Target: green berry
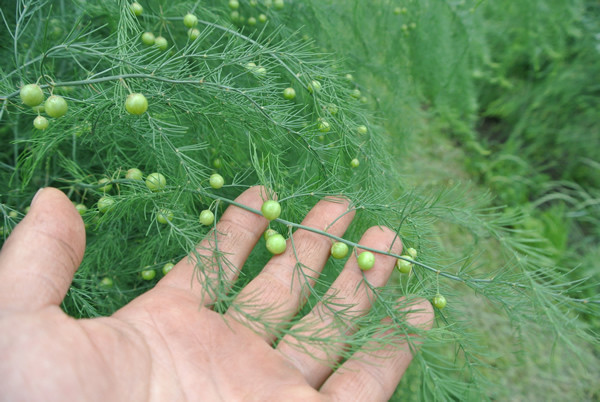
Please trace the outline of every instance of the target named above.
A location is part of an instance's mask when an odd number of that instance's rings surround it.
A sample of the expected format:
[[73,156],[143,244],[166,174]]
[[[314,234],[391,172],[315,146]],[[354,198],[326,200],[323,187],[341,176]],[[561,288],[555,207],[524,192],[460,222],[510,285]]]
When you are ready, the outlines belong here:
[[368,251],[364,251],[358,256],[357,260],[359,268],[364,271],[369,270],[373,267],[375,262],[375,258],[374,254]]
[[258,21],[261,23],[265,23],[267,21],[267,17],[266,15],[261,13],[258,17]]
[[184,25],[188,28],[192,28],[196,26],[198,22],[198,18],[193,14],[191,13],[189,13],[184,16],[183,21]]
[[45,117],[41,116],[37,116],[34,120],[33,123],[34,127],[39,130],[45,130],[49,126],[49,122],[48,121]]
[[115,200],[110,196],[107,195],[102,197],[98,200],[97,205],[99,212],[103,213],[107,213],[110,209],[112,209],[115,203]]
[[49,116],[54,118],[58,118],[66,114],[67,110],[68,110],[68,106],[64,98],[60,96],[56,95],[51,95],[46,101],[44,105],[45,111]]
[[127,96],[125,103],[125,107],[128,112],[135,115],[140,115],[146,112],[148,108],[148,102],[146,98],[143,94],[137,93],[132,93]]
[[223,187],[224,183],[224,181],[223,177],[219,174],[215,173],[210,176],[209,181],[211,187],[215,189],[219,189]]
[[219,158],[215,158],[212,163],[212,164],[215,169],[220,169],[222,166],[222,160]]
[[350,165],[353,168],[357,168],[360,164],[359,160],[356,158],[355,158],[351,160]]
[[142,279],[149,281],[155,278],[156,274],[156,271],[153,269],[146,267],[147,269],[142,270],[140,274],[141,274]]
[[247,21],[247,24],[250,26],[255,26],[257,22],[256,18],[254,17],[249,17]]
[[411,256],[412,259],[416,259],[417,255],[417,250],[411,247],[407,249],[407,253]]
[[361,125],[357,127],[357,132],[362,135],[367,134],[368,130],[366,126],[365,125]]
[[202,225],[206,226],[209,226],[213,224],[215,218],[213,212],[209,210],[202,210],[199,217],[199,221]]
[[163,51],[167,50],[168,46],[168,42],[165,38],[161,36],[157,36],[154,43],[157,48],[162,51]]
[[133,2],[130,6],[130,10],[135,14],[133,15],[140,16],[143,12],[143,8],[138,2]]
[[446,298],[442,295],[438,293],[434,298],[433,297],[432,303],[435,307],[439,309],[443,309],[446,305],[447,303]]
[[100,282],[100,286],[105,288],[109,288],[113,286],[113,280],[109,277],[104,277]]
[[173,212],[171,210],[167,209],[161,209],[157,214],[157,221],[162,224],[166,224],[171,221],[173,220],[174,216]]
[[320,82],[316,80],[312,80],[307,86],[310,93],[317,93],[321,91],[322,87],[321,83]]
[[160,173],[151,173],[146,179],[145,183],[146,183],[147,188],[154,192],[156,192],[162,190],[166,188],[166,180],[165,176]]
[[331,128],[330,123],[325,120],[321,119],[318,124],[318,129],[319,131],[324,133],[329,132]]
[[[412,263],[406,260],[402,259],[398,259],[396,262],[396,267],[400,273],[406,274],[410,274],[412,270]],[[405,257],[409,257],[407,256],[402,256]]]
[[353,98],[358,99],[361,97],[361,91],[358,89],[353,89],[350,94]]
[[280,215],[281,211],[281,207],[279,203],[277,201],[273,200],[268,200],[263,203],[261,207],[261,211],[264,217],[270,221],[277,219]]
[[239,1],[237,0],[229,0],[228,5],[232,10],[237,10],[239,7]]
[[36,84],[27,84],[22,87],[20,91],[20,96],[22,101],[25,105],[33,107],[41,104],[44,100],[44,95],[42,90],[40,86]]
[[143,180],[143,174],[141,170],[136,168],[130,168],[126,173],[125,178],[128,179],[132,180],[136,180],[140,181]]
[[340,242],[338,241],[333,244],[331,248],[331,254],[333,258],[340,259],[345,258],[348,253],[349,249],[346,243]]
[[141,40],[144,45],[149,46],[153,45],[155,42],[155,37],[153,33],[151,32],[144,32],[141,37]]
[[110,183],[110,179],[107,178],[103,178],[98,181],[98,185],[100,185],[100,187],[98,189],[99,191],[106,192],[110,191],[112,188],[112,184]]
[[270,236],[266,241],[266,248],[273,254],[277,255],[283,253],[286,249],[286,240],[282,235],[277,233]]
[[167,263],[163,266],[162,271],[163,275],[169,274],[167,273],[170,272],[174,266],[174,264],[170,262],[168,263]]
[[284,8],[284,0],[274,0],[273,2],[274,8],[280,10]]
[[200,32],[197,28],[193,28],[188,30],[188,36],[191,41],[195,40],[200,36]]
[[75,208],[82,217],[85,213],[86,213],[88,209],[85,205],[80,203],[75,205]]

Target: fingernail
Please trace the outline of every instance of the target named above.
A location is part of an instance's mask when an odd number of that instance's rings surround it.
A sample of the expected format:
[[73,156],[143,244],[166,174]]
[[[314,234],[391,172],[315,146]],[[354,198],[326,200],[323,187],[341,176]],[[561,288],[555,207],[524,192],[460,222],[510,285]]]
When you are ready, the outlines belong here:
[[33,198],[31,202],[31,206],[33,206],[35,203],[37,198],[44,188],[40,188],[36,193]]

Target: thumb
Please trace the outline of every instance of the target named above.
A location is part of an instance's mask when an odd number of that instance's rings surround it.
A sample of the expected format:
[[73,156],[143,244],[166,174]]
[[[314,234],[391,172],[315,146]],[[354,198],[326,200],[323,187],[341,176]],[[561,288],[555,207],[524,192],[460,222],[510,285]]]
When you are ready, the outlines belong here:
[[85,248],[85,230],[82,219],[65,194],[55,188],[46,188],[38,191],[32,202],[31,209],[23,220],[19,223],[6,241],[0,253],[0,311],[34,311],[50,305],[60,304],[69,287],[75,272],[82,260]]

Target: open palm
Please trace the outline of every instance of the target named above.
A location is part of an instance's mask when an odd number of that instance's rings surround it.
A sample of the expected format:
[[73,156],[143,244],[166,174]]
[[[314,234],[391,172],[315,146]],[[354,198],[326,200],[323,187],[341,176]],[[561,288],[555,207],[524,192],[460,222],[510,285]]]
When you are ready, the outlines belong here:
[[[155,287],[109,317],[77,321],[63,313],[59,306],[83,257],[85,246],[85,232],[81,218],[63,192],[48,187],[38,193],[26,218],[16,227],[0,253],[0,365],[0,399],[14,400],[161,401],[192,400],[218,401],[257,400],[385,400],[390,397],[411,359],[410,350],[404,339],[376,352],[359,351],[335,371],[331,368],[337,361],[344,345],[329,346],[326,350],[293,337],[290,332],[274,345],[277,326],[285,327],[306,299],[295,268],[297,260],[317,271],[325,265],[331,244],[329,238],[304,230],[294,233],[294,248],[270,259],[260,274],[245,287],[224,315],[213,311],[210,287],[194,281],[196,257],[183,259]],[[198,248],[198,253],[210,260],[215,243],[228,258],[228,267],[241,268],[268,224],[266,218],[231,205],[217,224],[217,230],[208,235]],[[365,276],[375,286],[384,286],[395,264],[393,257],[377,254],[375,267],[364,274],[358,267],[355,256],[351,256],[331,288],[340,305],[352,306],[346,316],[366,314],[370,307],[370,290],[360,285]],[[331,199],[318,202],[302,223],[341,237],[353,218],[344,199]],[[401,246],[394,232],[386,228],[374,227],[365,232],[360,244],[400,254]],[[297,324],[307,331],[343,331],[333,324],[333,311],[318,305]],[[408,318],[412,326],[430,328],[433,309],[426,300],[412,305]],[[238,269],[217,269],[218,264],[204,264],[206,268],[200,280],[206,284],[218,277],[226,283],[234,283]],[[239,203],[259,210],[264,196],[262,187],[252,187],[238,197]],[[254,320],[248,318],[268,310],[272,320]],[[273,322],[267,329],[264,322]]]

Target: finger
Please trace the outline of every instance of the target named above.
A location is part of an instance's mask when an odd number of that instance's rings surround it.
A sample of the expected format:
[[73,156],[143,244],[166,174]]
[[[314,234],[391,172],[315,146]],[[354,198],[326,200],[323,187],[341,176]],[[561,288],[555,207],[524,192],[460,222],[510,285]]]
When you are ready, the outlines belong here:
[[[196,252],[181,260],[156,286],[155,291],[162,291],[167,289],[180,291],[200,304],[207,305],[214,303],[217,294],[223,294],[237,278],[240,270],[254,247],[267,227],[268,221],[262,216],[231,204],[226,210],[216,225],[216,230],[211,230],[197,248]],[[259,185],[248,189],[236,198],[236,202],[254,209],[259,210],[264,200],[268,198],[265,189]]]
[[25,218],[16,227],[5,243],[0,254],[0,309],[6,311],[34,311],[49,305],[60,305],[71,283],[73,276],[83,257],[85,248],[85,229],[81,217],[65,194],[55,188],[44,188],[37,193]]
[[[360,271],[354,252],[347,262],[342,272],[334,282],[321,302],[297,323],[278,345],[278,350],[294,364],[304,375],[306,380],[317,389],[330,374],[333,366],[337,363],[345,346],[342,342],[319,342],[322,338],[339,339],[355,331],[352,323],[356,317],[364,315],[370,310],[374,296],[373,289],[385,285],[393,269],[396,259],[383,254],[375,253],[375,265],[368,271]],[[402,245],[395,232],[383,227],[371,227],[363,236],[359,244],[376,249],[388,250],[400,255]],[[317,341],[311,342],[311,338]]]
[[[356,400],[385,401],[389,400],[413,358],[413,354],[420,343],[418,337],[401,335],[398,331],[385,342],[383,348],[381,342],[374,340],[367,344],[339,367],[327,380],[320,389],[322,393],[331,397],[331,399],[341,401]],[[426,300],[420,299],[409,306],[409,311],[406,316],[408,326],[422,330],[427,330],[431,328],[434,315],[432,305]]]
[[[288,239],[286,251],[282,254],[272,257],[261,273],[242,290],[227,312],[228,317],[232,317],[250,327],[268,341],[273,341],[280,326],[290,320],[304,303],[309,290],[314,284],[329,257],[332,242],[329,237],[300,228],[293,235],[292,239]],[[301,225],[325,231],[336,236],[342,236],[354,217],[354,210],[350,210],[348,200],[339,198],[328,198],[318,202],[305,218]]]

